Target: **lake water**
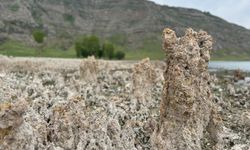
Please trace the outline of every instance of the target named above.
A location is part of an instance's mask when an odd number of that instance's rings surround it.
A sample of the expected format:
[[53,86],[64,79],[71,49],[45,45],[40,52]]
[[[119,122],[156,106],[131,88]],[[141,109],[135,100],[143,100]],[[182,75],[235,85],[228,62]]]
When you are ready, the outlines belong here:
[[241,69],[239,70],[250,72],[250,61],[211,61],[209,64],[209,68],[212,69],[217,69],[215,70],[219,69],[234,70]]

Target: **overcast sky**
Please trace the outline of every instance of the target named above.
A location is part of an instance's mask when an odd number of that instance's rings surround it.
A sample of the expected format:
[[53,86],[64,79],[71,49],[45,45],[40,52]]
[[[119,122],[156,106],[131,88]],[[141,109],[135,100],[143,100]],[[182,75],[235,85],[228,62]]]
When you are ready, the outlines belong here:
[[171,6],[177,6],[198,9],[204,11],[208,11],[213,14],[222,18],[223,18],[228,21],[231,22],[241,25],[249,29],[250,29],[250,0],[150,0],[159,4],[163,4]]

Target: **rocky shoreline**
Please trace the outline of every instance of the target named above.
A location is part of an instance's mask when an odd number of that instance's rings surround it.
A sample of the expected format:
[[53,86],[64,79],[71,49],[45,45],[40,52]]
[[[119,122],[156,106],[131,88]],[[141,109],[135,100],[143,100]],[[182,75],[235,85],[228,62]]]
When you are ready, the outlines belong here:
[[[147,60],[137,63],[124,62],[120,61],[109,61],[89,59],[84,61],[78,60],[48,59],[19,58],[14,58],[0,57],[0,149],[48,149],[52,150],[71,149],[105,149],[109,150],[114,149],[152,149],[151,140],[151,136],[155,131],[158,124],[160,114],[159,110],[161,98],[162,97],[164,64],[163,62],[151,62]],[[223,142],[224,149],[235,150],[250,150],[250,87],[248,79],[235,82],[232,77],[228,77],[228,73],[215,72],[211,72],[214,78],[213,83],[211,83],[212,91],[214,95],[213,101],[216,103],[223,122],[223,131],[221,135]],[[205,137],[202,141],[202,149],[209,150],[211,143]],[[92,68],[94,63],[97,67]],[[82,73],[88,71],[88,74]],[[145,76],[150,73],[149,77]],[[138,70],[138,65],[141,65]]]

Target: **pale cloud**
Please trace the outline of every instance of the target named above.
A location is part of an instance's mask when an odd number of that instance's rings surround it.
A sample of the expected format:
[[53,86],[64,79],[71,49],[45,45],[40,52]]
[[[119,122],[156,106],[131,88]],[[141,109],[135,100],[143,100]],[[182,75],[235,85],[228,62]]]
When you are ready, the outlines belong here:
[[238,24],[250,29],[250,0],[236,0],[238,1],[232,0],[183,0],[150,0],[160,4],[165,5],[182,7],[193,8],[198,9],[204,11],[208,11],[213,14],[222,18],[230,22]]

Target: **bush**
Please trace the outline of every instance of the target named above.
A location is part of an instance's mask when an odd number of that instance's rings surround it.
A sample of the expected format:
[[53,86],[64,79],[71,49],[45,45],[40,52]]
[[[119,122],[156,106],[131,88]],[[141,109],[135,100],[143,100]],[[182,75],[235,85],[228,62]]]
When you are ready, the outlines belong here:
[[81,50],[82,50],[81,46],[81,42],[80,41],[76,41],[75,44],[75,48],[77,57],[81,57]]
[[107,42],[103,44],[103,48],[104,56],[109,59],[113,59],[114,57],[114,48],[113,44],[109,43],[107,43]]
[[101,58],[104,56],[104,53],[102,49],[100,48],[97,55],[100,59]]
[[35,30],[32,32],[33,38],[37,43],[43,43],[45,35],[45,33],[41,30]]
[[78,39],[75,43],[75,48],[77,57],[84,57],[93,56],[101,58],[103,54],[102,50],[100,48],[100,44],[99,39],[98,37],[91,35],[93,36],[86,37],[82,37]]
[[78,57],[82,57],[95,56],[96,58],[100,58],[104,57],[109,59],[113,59],[115,58],[119,60],[121,60],[125,58],[125,54],[123,51],[119,51],[115,52],[114,46],[112,43],[106,42],[102,45],[102,49],[100,46],[100,42],[98,37],[93,35],[91,36],[87,36],[78,38],[75,43],[76,56]]
[[17,12],[19,10],[20,6],[18,4],[14,4],[10,6],[9,9],[14,12]]
[[93,36],[87,37],[85,43],[86,41],[86,47],[89,51],[91,56],[92,55],[96,57],[98,56],[98,52],[100,49],[100,45],[99,38],[97,36],[91,35]]
[[125,58],[125,53],[122,51],[117,51],[115,54],[115,58],[119,60],[121,60]]
[[63,14],[63,16],[64,20],[72,24],[74,24],[75,20],[74,16],[70,14]]

